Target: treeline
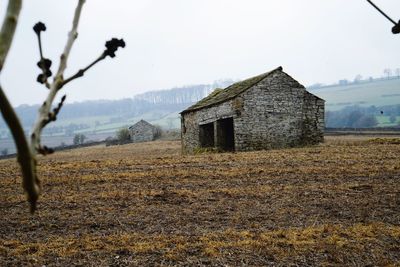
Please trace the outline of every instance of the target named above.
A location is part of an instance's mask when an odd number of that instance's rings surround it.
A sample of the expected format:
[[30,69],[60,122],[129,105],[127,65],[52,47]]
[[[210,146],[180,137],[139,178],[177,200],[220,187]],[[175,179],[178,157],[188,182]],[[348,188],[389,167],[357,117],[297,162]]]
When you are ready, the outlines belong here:
[[208,84],[187,86],[166,90],[152,91],[137,95],[133,98],[136,100],[142,100],[154,104],[175,104],[194,103],[200,100],[217,88],[223,88],[227,87],[233,83],[233,80],[220,80],[215,82],[212,84]]
[[396,79],[400,79],[400,68],[393,69],[387,68],[383,70],[384,76],[380,77],[374,77],[370,76],[368,77],[364,77],[360,74],[356,75],[353,80],[349,79],[342,79],[337,82],[338,83],[328,84],[316,83],[308,86],[307,88],[312,90],[314,89],[318,89],[326,87],[340,86],[344,86],[358,84],[367,83],[371,83],[379,81]]
[[359,128],[367,128],[376,127],[378,124],[377,116],[385,116],[389,117],[390,122],[395,124],[398,123],[397,118],[400,114],[400,105],[392,105],[388,106],[384,106],[378,107],[374,106],[366,107],[354,106],[350,106],[338,111],[327,111],[325,114],[325,121],[326,127],[331,128],[340,128],[344,127]]

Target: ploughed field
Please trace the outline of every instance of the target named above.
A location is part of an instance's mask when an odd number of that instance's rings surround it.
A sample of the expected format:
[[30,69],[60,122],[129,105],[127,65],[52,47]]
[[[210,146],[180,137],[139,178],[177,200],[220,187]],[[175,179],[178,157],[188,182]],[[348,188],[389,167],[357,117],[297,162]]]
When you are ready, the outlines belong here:
[[7,266],[59,266],[80,265],[84,266],[201,265],[225,266],[260,265],[383,265],[400,265],[400,139],[345,140],[335,137],[322,145],[313,147],[243,153],[201,154],[190,156],[181,156],[179,142],[165,141],[109,147],[100,146],[61,152],[39,159],[43,190],[37,213],[31,215],[21,188],[19,169],[14,159],[0,161],[0,266]]

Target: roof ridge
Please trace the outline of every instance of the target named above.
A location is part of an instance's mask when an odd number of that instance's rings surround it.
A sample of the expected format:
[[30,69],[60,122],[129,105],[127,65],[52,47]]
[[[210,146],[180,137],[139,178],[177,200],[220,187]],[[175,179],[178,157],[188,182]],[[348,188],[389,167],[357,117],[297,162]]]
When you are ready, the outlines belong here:
[[250,81],[257,78],[262,77],[262,79],[255,81],[254,82],[251,86],[249,86],[246,90],[253,86],[257,84],[264,79],[276,71],[281,71],[283,70],[282,66],[280,66],[268,72],[263,73],[259,75],[251,77],[233,84],[223,89],[224,90],[226,90],[235,85],[240,84],[247,81]]
[[214,105],[218,104],[233,98],[242,93],[246,91],[266,78],[277,71],[283,71],[282,65],[270,71],[259,75],[244,80],[233,84],[218,92],[213,92],[204,98],[188,108],[181,112],[181,114],[197,110]]
[[140,123],[144,123],[153,127],[155,127],[154,125],[147,121],[143,119],[141,119],[132,125],[128,127],[128,129],[132,128],[134,126],[138,125]]

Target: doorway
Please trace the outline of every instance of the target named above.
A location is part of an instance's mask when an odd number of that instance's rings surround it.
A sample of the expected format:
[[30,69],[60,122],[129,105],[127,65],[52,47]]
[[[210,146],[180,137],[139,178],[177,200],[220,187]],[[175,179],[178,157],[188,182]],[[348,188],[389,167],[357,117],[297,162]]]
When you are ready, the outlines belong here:
[[207,123],[209,124],[200,125],[199,140],[200,138],[200,146],[203,148],[214,147],[215,143],[214,142],[214,124],[212,123]]
[[225,151],[233,151],[235,150],[234,131],[234,122],[233,118],[225,118],[227,119],[222,119],[217,121],[217,147]]

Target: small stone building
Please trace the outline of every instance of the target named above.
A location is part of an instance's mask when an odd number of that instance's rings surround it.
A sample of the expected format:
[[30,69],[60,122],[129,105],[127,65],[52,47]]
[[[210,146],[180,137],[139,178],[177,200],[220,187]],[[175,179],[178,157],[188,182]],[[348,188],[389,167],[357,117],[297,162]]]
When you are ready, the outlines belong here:
[[157,130],[156,127],[144,120],[140,120],[140,121],[133,125],[128,128],[130,133],[130,137],[133,143],[134,142],[143,142],[152,141],[155,139]]
[[184,153],[191,153],[197,148],[216,148],[227,151],[245,151],[300,146],[319,143],[323,141],[324,123],[324,100],[306,91],[305,87],[283,71],[282,66],[269,72],[234,84],[224,89],[217,89],[208,96],[189,108],[181,112],[181,124],[182,148]]

